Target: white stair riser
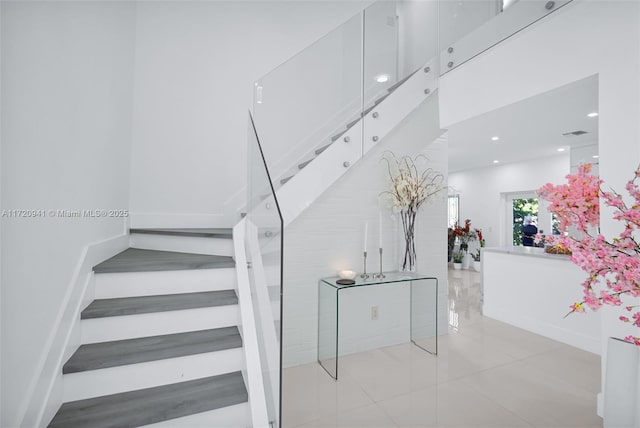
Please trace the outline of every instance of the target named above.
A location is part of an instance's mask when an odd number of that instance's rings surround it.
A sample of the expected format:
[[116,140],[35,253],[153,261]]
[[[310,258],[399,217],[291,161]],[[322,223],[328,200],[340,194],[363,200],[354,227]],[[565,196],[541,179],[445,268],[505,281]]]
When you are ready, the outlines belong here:
[[68,374],[63,375],[64,391],[64,402],[72,401],[135,390],[180,382],[242,370],[244,366],[244,353],[242,348],[236,348],[227,350],[148,362]]
[[206,254],[226,256],[233,256],[233,239],[196,237],[174,236],[155,234],[148,234],[132,233],[130,236],[130,246],[134,248],[168,251],[202,254]]
[[236,277],[235,268],[224,268],[220,269],[202,269],[167,271],[145,272],[101,273],[95,274],[95,299],[171,294],[218,290],[235,289]]
[[237,325],[239,317],[239,305],[227,305],[225,306],[211,307],[141,314],[109,317],[82,320],[80,324],[82,331],[82,343],[85,344],[177,333],[225,327]]
[[145,426],[151,428],[210,428],[214,427],[235,428],[244,428],[252,426],[251,417],[251,411],[249,403],[245,403],[239,404],[214,410],[165,421]]

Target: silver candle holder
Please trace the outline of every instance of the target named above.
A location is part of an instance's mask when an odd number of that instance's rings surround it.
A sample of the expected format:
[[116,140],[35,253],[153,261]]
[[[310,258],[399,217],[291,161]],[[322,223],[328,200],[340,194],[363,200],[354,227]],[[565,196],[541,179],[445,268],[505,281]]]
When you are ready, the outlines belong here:
[[360,278],[364,279],[368,279],[370,277],[367,273],[367,251],[364,251],[363,271],[363,274],[360,275]]
[[380,268],[379,273],[373,275],[373,278],[379,279],[383,279],[387,277],[383,274],[383,249],[381,246],[379,249],[379,254]]

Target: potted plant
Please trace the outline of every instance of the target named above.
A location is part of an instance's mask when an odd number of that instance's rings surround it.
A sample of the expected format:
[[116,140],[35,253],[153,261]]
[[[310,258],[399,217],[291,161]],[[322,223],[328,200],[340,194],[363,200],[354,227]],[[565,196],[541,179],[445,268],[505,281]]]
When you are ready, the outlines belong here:
[[428,167],[420,170],[420,161],[428,166],[428,159],[423,155],[419,155],[414,158],[407,156],[397,158],[393,152],[387,151],[382,157],[381,161],[385,161],[390,181],[390,190],[381,193],[388,196],[395,213],[399,214],[403,228],[404,248],[401,258],[401,270],[411,272],[416,271],[415,221],[420,208],[424,203],[433,198],[440,192],[446,189],[444,175],[432,168]]
[[471,255],[473,259],[473,267],[475,271],[480,272],[481,270],[481,260],[480,262],[481,254],[481,250],[479,247],[474,254],[473,252]]
[[453,265],[455,270],[459,270],[462,269],[462,265],[465,254],[463,251],[453,252]]
[[460,251],[464,253],[463,264],[462,269],[468,269],[472,258],[468,255],[469,242],[477,239],[477,230],[471,230],[471,223],[470,219],[466,219],[464,226],[455,225],[454,232],[460,244]]

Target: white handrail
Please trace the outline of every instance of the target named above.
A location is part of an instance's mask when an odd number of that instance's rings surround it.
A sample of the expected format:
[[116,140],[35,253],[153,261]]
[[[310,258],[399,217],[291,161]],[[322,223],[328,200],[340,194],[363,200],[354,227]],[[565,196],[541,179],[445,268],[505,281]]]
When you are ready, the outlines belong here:
[[[268,287],[262,256],[258,239],[259,228],[250,221],[247,221],[247,242],[252,265],[252,269],[255,288],[255,295],[259,310],[259,320],[263,326],[264,346],[269,381],[265,388],[270,386],[276,418],[278,418],[279,400],[279,381],[280,361],[279,354],[280,350],[275,328],[275,320],[267,287]],[[279,426],[278,422],[275,426]]]
[[248,393],[253,427],[266,428],[270,427],[267,409],[258,344],[256,321],[254,316],[245,248],[245,218],[233,228],[233,234],[237,281],[237,289],[239,302],[247,370],[247,379]]

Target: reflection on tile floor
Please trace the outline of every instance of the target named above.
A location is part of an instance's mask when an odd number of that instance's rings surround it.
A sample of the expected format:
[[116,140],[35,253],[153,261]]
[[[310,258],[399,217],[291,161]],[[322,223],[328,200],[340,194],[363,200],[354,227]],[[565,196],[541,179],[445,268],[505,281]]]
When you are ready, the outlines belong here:
[[596,395],[600,390],[600,357],[482,316],[480,311],[481,301],[480,274],[472,271],[449,271],[449,334],[440,338],[438,356],[434,357],[409,344],[404,344],[346,356],[340,358],[340,379],[336,382],[316,363],[285,369],[283,375],[283,427],[602,427],[602,421],[596,414]]

